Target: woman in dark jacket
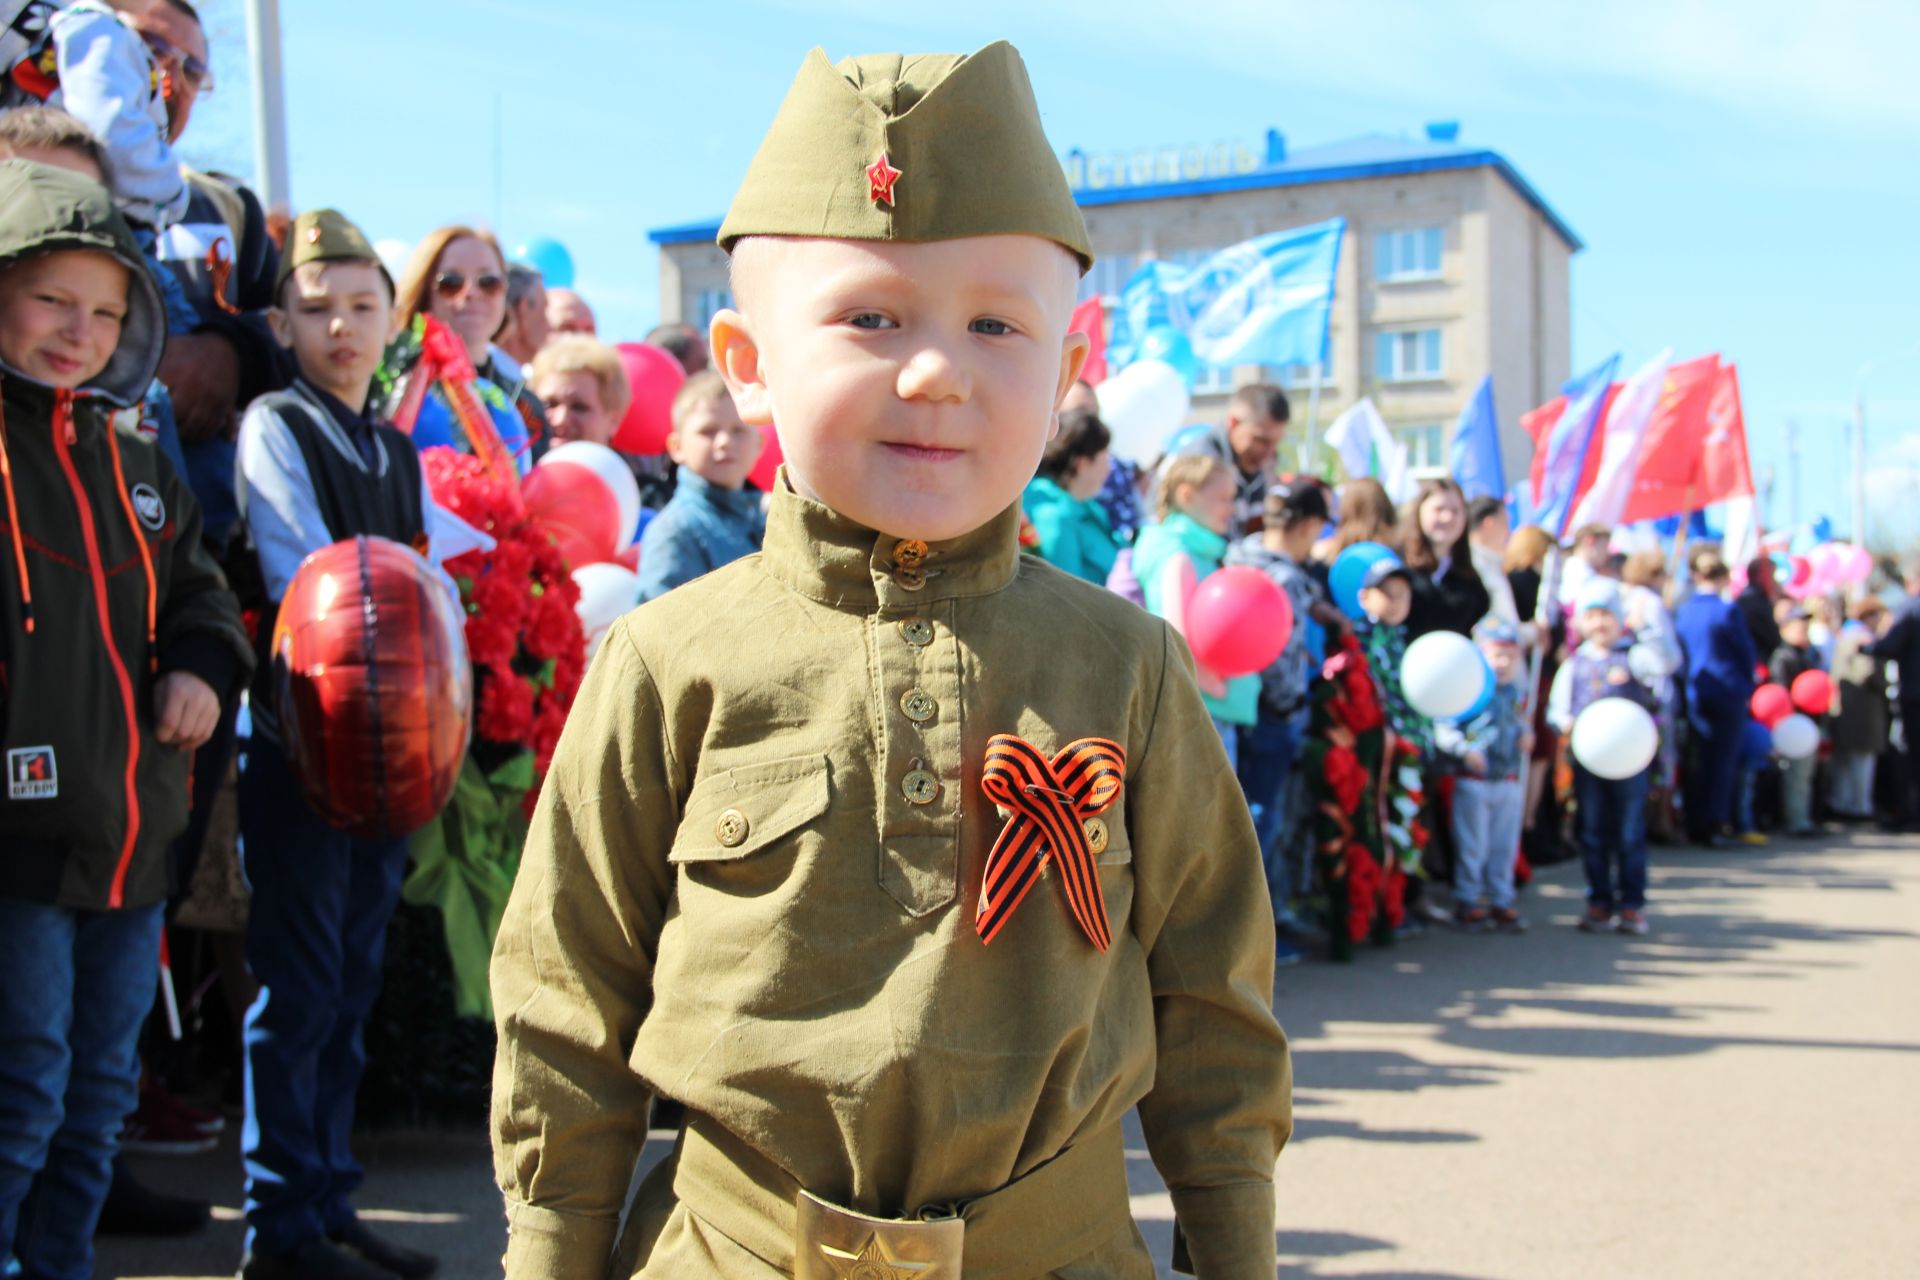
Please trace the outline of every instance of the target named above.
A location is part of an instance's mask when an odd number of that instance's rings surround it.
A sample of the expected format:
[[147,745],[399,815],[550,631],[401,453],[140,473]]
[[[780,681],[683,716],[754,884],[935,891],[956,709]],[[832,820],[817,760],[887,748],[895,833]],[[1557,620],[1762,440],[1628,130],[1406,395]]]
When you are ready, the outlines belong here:
[[1406,624],[1409,641],[1434,631],[1450,631],[1469,636],[1474,625],[1491,610],[1491,598],[1472,563],[1467,538],[1466,506],[1461,490],[1453,480],[1443,477],[1424,480],[1416,499],[1403,510],[1399,523],[1400,553],[1412,574],[1412,607]]

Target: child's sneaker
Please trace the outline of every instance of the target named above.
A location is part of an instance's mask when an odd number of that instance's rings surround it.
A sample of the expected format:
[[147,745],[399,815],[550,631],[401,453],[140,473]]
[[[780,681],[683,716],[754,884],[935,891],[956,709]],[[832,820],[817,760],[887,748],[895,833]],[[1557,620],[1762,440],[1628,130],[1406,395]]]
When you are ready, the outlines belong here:
[[1621,911],[1616,928],[1620,933],[1644,936],[1650,932],[1650,925],[1644,911],[1628,908]]
[[1307,954],[1303,948],[1283,938],[1276,940],[1274,963],[1276,968],[1286,967],[1298,964],[1304,960]]
[[1591,905],[1586,908],[1577,926],[1583,932],[1596,933],[1608,931],[1612,927],[1613,915],[1610,909],[1596,905]]
[[1770,838],[1757,831],[1740,832],[1737,838],[1741,842],[1752,847],[1761,847],[1770,845]]
[[1454,921],[1461,930],[1468,933],[1482,933],[1490,931],[1492,923],[1489,913],[1485,908],[1477,906],[1469,907],[1462,906],[1456,910]]
[[1526,933],[1528,927],[1527,920],[1512,908],[1496,907],[1491,910],[1490,916],[1493,928],[1499,933],[1514,934]]

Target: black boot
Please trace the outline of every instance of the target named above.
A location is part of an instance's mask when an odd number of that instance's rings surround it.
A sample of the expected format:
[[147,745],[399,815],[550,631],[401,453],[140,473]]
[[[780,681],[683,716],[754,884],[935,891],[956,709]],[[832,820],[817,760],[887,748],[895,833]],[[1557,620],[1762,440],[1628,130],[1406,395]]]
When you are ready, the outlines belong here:
[[429,1254],[397,1245],[374,1234],[366,1225],[356,1218],[347,1225],[329,1231],[329,1238],[347,1252],[402,1280],[421,1280],[434,1274],[438,1266],[438,1259]]
[[124,1157],[117,1155],[112,1166],[112,1182],[96,1228],[97,1235],[122,1236],[173,1237],[189,1235],[202,1230],[210,1221],[211,1207],[208,1201],[175,1196],[156,1191],[141,1184],[127,1166]]

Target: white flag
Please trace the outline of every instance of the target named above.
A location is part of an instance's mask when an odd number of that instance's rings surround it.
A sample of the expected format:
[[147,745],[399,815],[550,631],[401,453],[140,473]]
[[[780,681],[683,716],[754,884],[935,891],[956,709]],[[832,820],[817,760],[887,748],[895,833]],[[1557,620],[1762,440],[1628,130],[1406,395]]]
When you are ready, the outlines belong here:
[[1370,398],[1363,398],[1337,417],[1329,427],[1326,438],[1328,445],[1335,450],[1348,474],[1357,477],[1371,477],[1379,480],[1395,503],[1409,501],[1417,489],[1411,478],[1405,446],[1389,429]]
[[1636,371],[1622,387],[1609,409],[1602,431],[1602,457],[1592,486],[1576,508],[1569,526],[1576,529],[1588,525],[1616,526],[1631,496],[1648,428],[1660,403],[1673,350],[1668,347]]

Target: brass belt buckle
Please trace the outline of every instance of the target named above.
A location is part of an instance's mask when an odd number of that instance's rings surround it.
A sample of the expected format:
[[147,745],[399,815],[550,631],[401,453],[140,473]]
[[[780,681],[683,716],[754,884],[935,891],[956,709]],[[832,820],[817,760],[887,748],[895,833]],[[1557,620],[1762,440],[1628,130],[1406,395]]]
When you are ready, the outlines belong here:
[[835,1206],[802,1190],[797,1197],[795,1280],[961,1280],[964,1221],[956,1216],[924,1221],[895,1220],[871,1217]]

